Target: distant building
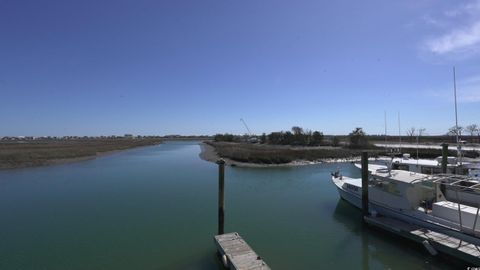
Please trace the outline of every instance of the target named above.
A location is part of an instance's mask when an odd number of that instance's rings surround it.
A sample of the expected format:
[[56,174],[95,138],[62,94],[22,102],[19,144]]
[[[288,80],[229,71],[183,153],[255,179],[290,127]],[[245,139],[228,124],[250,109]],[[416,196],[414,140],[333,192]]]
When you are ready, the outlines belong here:
[[126,134],[125,133],[124,138],[133,139],[133,135],[131,134]]

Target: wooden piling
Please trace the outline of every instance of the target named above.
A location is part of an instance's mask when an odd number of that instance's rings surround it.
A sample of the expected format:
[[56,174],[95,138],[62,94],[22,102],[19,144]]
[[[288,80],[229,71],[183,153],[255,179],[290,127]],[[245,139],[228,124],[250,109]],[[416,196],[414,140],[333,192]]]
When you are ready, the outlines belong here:
[[442,173],[447,173],[448,155],[448,145],[447,143],[443,143],[442,146],[442,165],[441,163],[442,169]]
[[368,152],[364,151],[361,156],[362,179],[362,211],[363,217],[368,216],[369,211],[368,208]]
[[218,207],[218,235],[220,235],[224,234],[224,217],[225,213],[224,196],[224,186],[225,188],[224,182],[225,162],[223,159],[220,159],[216,162],[219,166],[219,179],[218,177],[219,182],[219,186]]

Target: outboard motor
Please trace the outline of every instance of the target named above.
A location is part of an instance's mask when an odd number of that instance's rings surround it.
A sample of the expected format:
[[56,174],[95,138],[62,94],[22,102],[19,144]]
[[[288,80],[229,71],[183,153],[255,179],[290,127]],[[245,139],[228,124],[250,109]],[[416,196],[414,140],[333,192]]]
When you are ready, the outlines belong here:
[[340,171],[338,170],[336,171],[331,173],[332,176],[336,178],[338,178],[340,175]]

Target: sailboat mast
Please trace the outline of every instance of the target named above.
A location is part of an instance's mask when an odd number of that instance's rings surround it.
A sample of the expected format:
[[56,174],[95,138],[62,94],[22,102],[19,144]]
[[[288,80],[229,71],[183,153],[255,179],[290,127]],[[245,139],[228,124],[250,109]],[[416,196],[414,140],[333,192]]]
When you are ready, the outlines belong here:
[[401,133],[400,117],[400,112],[398,112],[398,124],[399,140],[399,149],[401,155],[402,148]]
[[457,147],[459,143],[459,138],[458,121],[457,104],[457,99],[456,82],[456,76],[455,67],[453,67],[453,71],[454,87],[454,93],[455,111],[455,125],[456,133],[455,131],[456,137]]
[[384,135],[385,143],[385,153],[387,153],[387,120],[386,111],[384,111],[384,125],[385,131]]
[[457,146],[457,157],[459,158],[459,162],[461,166],[462,164],[462,155],[461,151],[460,138],[459,139],[460,133],[459,135],[460,131],[458,125],[458,118],[457,103],[457,99],[456,80],[456,74],[455,67],[453,67],[453,71],[454,87],[454,91],[455,111],[455,130]]

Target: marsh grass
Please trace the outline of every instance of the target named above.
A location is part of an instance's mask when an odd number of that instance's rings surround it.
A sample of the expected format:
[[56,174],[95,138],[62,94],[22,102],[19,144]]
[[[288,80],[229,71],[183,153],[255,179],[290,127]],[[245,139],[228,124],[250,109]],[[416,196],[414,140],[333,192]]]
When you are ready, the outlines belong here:
[[[298,160],[315,161],[329,159],[345,159],[358,158],[364,150],[369,151],[370,155],[374,157],[386,154],[383,148],[373,147],[366,149],[353,149],[345,147],[322,146],[308,147],[277,145],[259,144],[224,142],[219,142],[207,141],[207,143],[213,146],[220,157],[230,159],[234,161],[261,164],[283,164]],[[434,159],[442,154],[440,149],[419,149],[419,158],[423,158]],[[414,158],[416,157],[417,149],[413,148],[403,148],[401,153],[409,153]],[[465,151],[464,156],[471,158],[477,158],[480,156],[478,152],[472,151]],[[456,151],[449,151],[449,156],[456,156]]]
[[0,168],[11,168],[36,166],[49,164],[59,160],[78,159],[93,157],[99,154],[107,152],[128,149],[136,147],[152,145],[161,143],[161,139],[151,138],[145,139],[104,139],[72,140],[52,140],[30,141],[12,141],[0,142]]
[[213,146],[214,146],[219,156],[224,158],[228,158],[235,161],[262,164],[282,164],[291,162],[297,160],[306,160],[313,161],[323,159],[342,159],[355,157],[360,155],[361,150],[355,150],[338,147],[327,147],[321,146],[311,147],[307,147],[275,145],[253,144],[243,143],[215,142],[206,142]]

